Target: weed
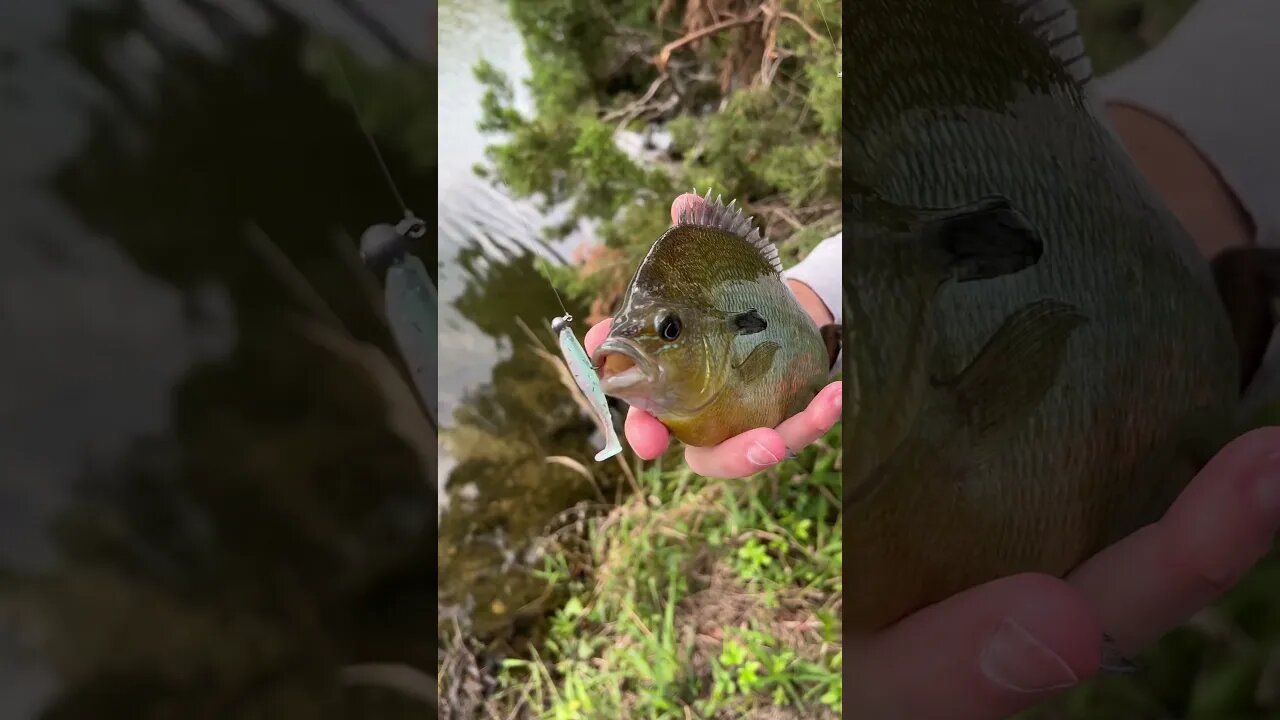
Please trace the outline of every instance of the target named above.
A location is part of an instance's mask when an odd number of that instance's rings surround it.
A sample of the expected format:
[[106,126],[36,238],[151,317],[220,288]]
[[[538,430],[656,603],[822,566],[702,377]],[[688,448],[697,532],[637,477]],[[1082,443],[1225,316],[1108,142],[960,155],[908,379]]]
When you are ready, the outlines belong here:
[[540,718],[799,718],[838,717],[841,705],[840,580],[839,425],[821,441],[770,472],[740,481],[707,480],[682,465],[667,470],[659,462],[639,475],[640,492],[603,517],[589,521],[586,531],[593,573],[587,578],[571,576],[567,559],[556,551],[547,554],[540,572],[548,582],[569,588],[568,598],[551,617],[542,655],[504,661],[498,681],[507,705]]

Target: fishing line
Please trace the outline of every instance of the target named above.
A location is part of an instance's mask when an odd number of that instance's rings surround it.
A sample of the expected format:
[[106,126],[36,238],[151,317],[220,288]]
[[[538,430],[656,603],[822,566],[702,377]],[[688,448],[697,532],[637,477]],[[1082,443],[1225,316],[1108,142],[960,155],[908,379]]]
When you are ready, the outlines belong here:
[[555,287],[549,280],[548,284],[552,290],[557,300],[565,314],[563,319],[567,322],[572,322],[573,317],[566,308]]
[[[834,49],[836,48],[836,44],[822,5],[822,0],[817,0],[816,4],[823,22],[825,28],[832,43]],[[842,70],[838,70],[837,77],[842,77]]]
[[385,223],[370,226],[360,239],[360,254],[367,267],[382,275],[385,317],[401,356],[409,371],[427,421],[438,431],[438,390],[435,370],[438,351],[438,298],[435,283],[419,258],[408,251],[405,241],[422,239],[426,233],[425,223],[410,210],[401,193],[376,141],[366,125],[356,99],[354,87],[343,63],[334,46],[328,48],[332,60],[337,66],[355,120],[371,149],[393,196],[403,213],[403,218],[393,227]]
[[331,46],[329,52],[337,66],[347,93],[347,98],[357,123],[369,144],[380,166],[389,187],[406,218],[415,217],[409,209],[402,196],[375,140],[365,125],[362,115],[356,102],[354,89],[339,55]]

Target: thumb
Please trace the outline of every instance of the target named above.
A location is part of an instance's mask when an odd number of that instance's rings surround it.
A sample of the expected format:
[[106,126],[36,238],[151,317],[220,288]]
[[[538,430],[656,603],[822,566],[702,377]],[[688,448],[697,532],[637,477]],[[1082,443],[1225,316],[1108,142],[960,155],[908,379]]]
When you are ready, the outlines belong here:
[[701,205],[705,204],[705,200],[701,197],[694,193],[684,193],[676,198],[671,205],[671,216],[673,225],[679,223],[679,219],[682,212],[689,212],[695,210]]
[[1094,675],[1100,662],[1102,634],[1097,617],[1083,595],[1065,582],[1047,575],[1024,574],[991,581],[925,608],[877,634],[846,645],[845,684],[845,702],[864,710],[867,716],[887,720],[998,720],[1036,705]]

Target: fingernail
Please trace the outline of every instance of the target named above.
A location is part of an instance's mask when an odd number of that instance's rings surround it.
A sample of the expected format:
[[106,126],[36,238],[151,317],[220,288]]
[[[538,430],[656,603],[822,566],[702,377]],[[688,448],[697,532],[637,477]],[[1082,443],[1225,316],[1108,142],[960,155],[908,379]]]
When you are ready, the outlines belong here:
[[773,465],[779,463],[779,458],[771,451],[761,443],[756,442],[747,450],[747,457],[748,461],[757,466],[764,467]]
[[1035,637],[1024,627],[1011,619],[1005,619],[988,640],[980,655],[980,667],[984,675],[996,685],[1021,693],[1040,692],[1074,686],[1079,678],[1063,659]]
[[831,406],[838,416],[842,411],[843,391],[835,393],[831,402]]

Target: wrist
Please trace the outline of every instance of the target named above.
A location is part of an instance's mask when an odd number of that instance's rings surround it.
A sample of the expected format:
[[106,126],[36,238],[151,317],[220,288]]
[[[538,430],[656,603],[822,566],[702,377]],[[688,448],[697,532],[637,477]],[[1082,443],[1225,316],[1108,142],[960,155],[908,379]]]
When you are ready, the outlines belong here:
[[1192,142],[1180,131],[1162,119],[1141,109],[1117,102],[1108,105],[1108,115],[1139,170],[1194,240],[1202,254],[1210,260],[1226,249],[1251,245],[1254,233],[1251,219],[1219,172]]
[[798,280],[787,278],[786,283],[803,309],[813,318],[819,328],[834,322],[834,315],[814,290],[808,285]]

